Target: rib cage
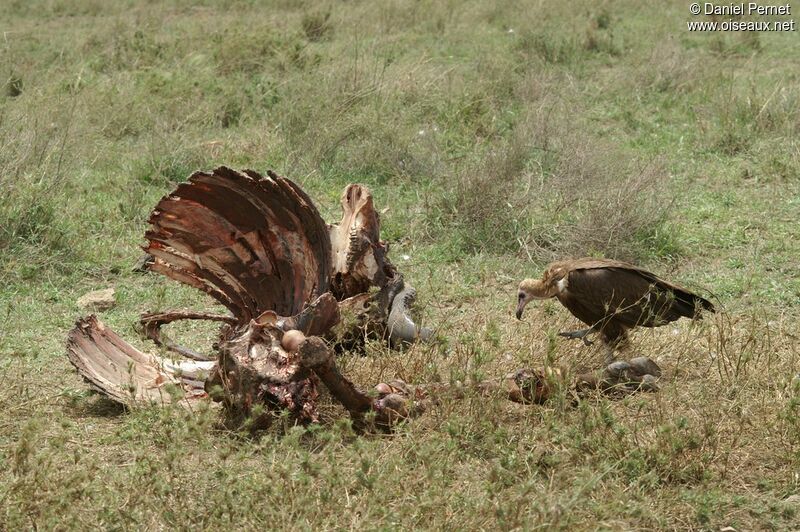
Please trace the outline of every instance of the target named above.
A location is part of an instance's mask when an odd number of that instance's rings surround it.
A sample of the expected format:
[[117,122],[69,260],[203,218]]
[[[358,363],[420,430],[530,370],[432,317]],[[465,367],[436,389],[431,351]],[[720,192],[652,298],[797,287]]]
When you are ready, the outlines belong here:
[[158,203],[149,220],[152,227],[145,235],[148,240],[145,250],[156,258],[152,270],[204,291],[228,308],[242,324],[270,309],[283,317],[300,313],[305,303],[327,291],[331,269],[331,247],[327,227],[310,198],[293,182],[270,171],[266,178],[253,171],[240,172],[221,166],[211,173],[197,172]]

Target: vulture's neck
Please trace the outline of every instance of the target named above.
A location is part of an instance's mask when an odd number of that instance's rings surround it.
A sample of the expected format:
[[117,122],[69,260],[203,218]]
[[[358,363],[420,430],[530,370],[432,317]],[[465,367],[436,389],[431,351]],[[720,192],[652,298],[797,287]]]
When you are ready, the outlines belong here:
[[526,279],[521,283],[521,287],[529,297],[536,299],[547,299],[557,296],[558,290],[556,286],[552,284],[546,283],[541,280],[535,279]]

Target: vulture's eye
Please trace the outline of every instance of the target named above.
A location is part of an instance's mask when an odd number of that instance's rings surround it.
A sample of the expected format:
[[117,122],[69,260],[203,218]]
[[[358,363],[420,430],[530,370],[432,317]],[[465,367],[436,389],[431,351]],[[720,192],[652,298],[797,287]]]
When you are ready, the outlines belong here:
[[521,291],[518,295],[518,297],[520,300],[524,298],[525,296],[526,295],[522,292]]

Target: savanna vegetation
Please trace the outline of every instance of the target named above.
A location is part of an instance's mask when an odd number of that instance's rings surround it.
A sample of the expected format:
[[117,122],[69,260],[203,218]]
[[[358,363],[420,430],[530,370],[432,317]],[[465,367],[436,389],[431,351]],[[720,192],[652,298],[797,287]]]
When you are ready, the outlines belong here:
[[[800,356],[800,40],[797,33],[688,33],[688,3],[635,0],[552,2],[390,0],[386,2],[6,0],[0,15],[0,529],[211,529],[234,528],[297,529],[784,529],[800,527]],[[396,352],[376,343],[338,360],[347,374],[364,387],[395,376],[410,382],[470,382],[524,367],[559,364],[574,371],[600,364],[603,350],[555,337],[576,322],[557,302],[530,305],[524,323],[513,318],[516,283],[555,258],[589,255],[628,259],[713,297],[721,312],[698,323],[683,322],[634,334],[634,351],[655,359],[665,371],[660,393],[571,403],[567,390],[545,406],[520,406],[499,398],[447,399],[391,436],[356,436],[341,409],[328,399],[324,423],[306,429],[282,422],[257,439],[221,429],[214,409],[138,408],[127,412],[88,391],[64,356],[64,337],[80,313],[75,300],[89,290],[115,286],[118,303],[101,318],[130,340],[139,312],[171,308],[220,309],[200,293],[156,275],[133,274],[150,208],[191,172],[223,165],[265,171],[268,167],[301,183],[332,222],[344,184],[362,182],[374,191],[393,260],[417,289],[424,323],[436,327],[441,341]],[[210,351],[214,328],[188,325],[179,331],[185,343]]]

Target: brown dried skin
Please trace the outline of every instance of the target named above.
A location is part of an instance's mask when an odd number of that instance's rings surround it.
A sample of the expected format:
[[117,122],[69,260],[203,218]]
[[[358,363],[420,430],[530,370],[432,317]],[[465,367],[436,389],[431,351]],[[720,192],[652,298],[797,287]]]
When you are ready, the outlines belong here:
[[197,172],[158,203],[150,218],[151,230],[145,234],[149,242],[145,250],[156,258],[151,269],[206,292],[228,308],[242,325],[268,309],[284,317],[299,314],[305,304],[327,291],[331,266],[331,253],[327,227],[309,197],[294,182],[270,172],[266,178],[252,171],[240,172],[221,166],[212,173]]
[[203,385],[194,381],[194,373],[182,378],[164,368],[164,361],[154,356],[139,351],[106,326],[94,314],[79,320],[69,334],[67,341],[67,353],[70,361],[93,389],[120,403],[128,405],[138,402],[149,402],[161,404],[172,403],[176,398],[168,394],[167,385],[173,385],[183,390],[185,394],[183,398],[190,399],[206,395],[196,390]]

